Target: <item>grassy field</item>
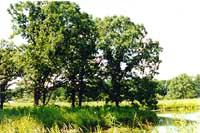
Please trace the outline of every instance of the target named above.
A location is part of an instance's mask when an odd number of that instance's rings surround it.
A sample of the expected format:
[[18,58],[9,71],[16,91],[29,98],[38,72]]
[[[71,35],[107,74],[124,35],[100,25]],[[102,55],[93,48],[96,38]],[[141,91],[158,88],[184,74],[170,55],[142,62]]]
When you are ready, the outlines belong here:
[[178,110],[176,111],[181,110],[196,110],[200,109],[200,98],[195,98],[197,99],[185,99],[169,100],[160,100],[158,103],[158,109],[162,111]]
[[[44,107],[34,107],[31,101],[18,100],[18,101],[11,104],[5,103],[5,107],[4,110],[0,110],[0,132],[7,132],[11,133],[16,132],[22,133],[27,132],[45,133],[48,132],[53,133],[74,132],[103,132],[107,133],[114,132],[117,130],[123,132],[133,132],[133,129],[137,128],[141,129],[145,127],[146,128],[150,128],[158,122],[158,118],[154,112],[149,110],[141,109],[137,109],[131,106],[129,102],[122,102],[120,107],[118,108],[112,105],[106,106],[104,102],[85,102],[83,107],[79,108],[80,107],[72,108],[70,107],[70,103],[64,102],[58,102],[52,103],[48,106]],[[162,100],[158,102],[158,107],[160,111],[164,111],[177,110],[177,111],[184,110],[190,110],[199,109],[200,105],[200,99],[182,99],[180,100]]]
[[[10,104],[7,102],[4,103],[4,107],[7,108],[18,107],[22,107],[33,106],[33,101],[29,100],[25,100],[19,99],[14,101],[12,102],[14,103]],[[83,102],[83,106],[104,106],[107,104],[103,101],[92,101],[88,102]],[[56,105],[66,107],[71,107],[71,103],[64,101],[52,101],[48,104],[51,105]],[[130,106],[131,104],[131,102],[126,101],[122,101],[120,104],[120,106]],[[113,106],[116,104],[112,103],[108,103],[107,105],[113,105]]]
[[51,105],[46,107],[41,107],[25,106],[25,107],[14,105],[11,108],[7,105],[5,109],[0,111],[0,128],[2,132],[21,132],[19,133],[28,132],[63,132],[68,131],[75,132],[79,131],[90,132],[107,130],[111,130],[114,127],[129,127],[129,129],[134,128],[143,128],[156,123],[158,119],[155,113],[149,110],[137,109],[130,106],[123,106],[119,107],[109,106],[85,106],[80,108],[78,107],[74,108],[55,105]]

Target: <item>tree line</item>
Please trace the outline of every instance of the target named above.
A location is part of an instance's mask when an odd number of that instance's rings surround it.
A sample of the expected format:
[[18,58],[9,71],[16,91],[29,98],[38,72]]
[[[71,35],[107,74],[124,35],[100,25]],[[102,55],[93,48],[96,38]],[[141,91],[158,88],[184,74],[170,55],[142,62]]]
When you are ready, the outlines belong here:
[[135,100],[139,101],[141,104],[154,107],[156,102],[155,93],[155,84],[152,80],[158,69],[161,62],[159,56],[162,49],[159,45],[159,42],[153,40],[147,36],[147,32],[145,28],[142,24],[135,24],[129,17],[121,16],[108,16],[104,18],[94,18],[86,12],[83,12],[77,4],[66,1],[58,2],[55,1],[51,2],[45,1],[29,2],[19,2],[15,4],[11,4],[8,11],[12,19],[12,27],[13,33],[11,37],[21,36],[27,43],[17,45],[9,41],[2,40],[0,44],[0,98],[1,104],[0,108],[2,108],[7,96],[10,91],[9,86],[13,84],[13,80],[20,77],[22,80],[16,84],[26,92],[33,94],[34,102],[36,106],[40,104],[47,105],[53,93],[60,87],[64,88],[67,96],[70,97],[71,104],[74,108],[77,96],[78,100],[78,106],[82,106],[84,98],[89,98],[96,99],[101,96],[106,97],[108,101],[115,102],[117,107],[121,101],[126,100],[134,101]]
[[153,81],[158,83],[157,84],[156,91],[160,98],[163,99],[163,98],[168,99],[179,99],[194,98],[198,98],[200,95],[200,75],[198,74],[195,76],[190,76],[185,73],[183,73],[171,79],[167,80]]

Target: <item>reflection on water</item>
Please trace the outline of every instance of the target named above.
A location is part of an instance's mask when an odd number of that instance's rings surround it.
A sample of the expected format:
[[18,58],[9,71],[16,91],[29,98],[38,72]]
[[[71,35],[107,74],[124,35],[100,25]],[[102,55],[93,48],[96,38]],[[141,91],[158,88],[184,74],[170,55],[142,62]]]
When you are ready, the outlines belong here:
[[153,133],[173,133],[171,132],[176,133],[178,132],[175,126],[158,126],[154,128],[152,132]]
[[160,117],[168,118],[175,119],[181,119],[191,121],[199,122],[200,120],[200,112],[192,112],[190,113],[176,113],[162,114],[157,114],[159,118]]
[[200,125],[196,126],[196,125],[179,126],[174,126],[170,125],[172,126],[168,125],[170,126],[159,126],[155,127],[152,131],[152,133],[200,133],[200,129],[199,127]]
[[157,125],[152,131],[152,133],[200,133],[200,112],[194,112],[190,113],[177,113],[159,114],[157,115],[161,118],[159,122],[160,122],[158,127]]

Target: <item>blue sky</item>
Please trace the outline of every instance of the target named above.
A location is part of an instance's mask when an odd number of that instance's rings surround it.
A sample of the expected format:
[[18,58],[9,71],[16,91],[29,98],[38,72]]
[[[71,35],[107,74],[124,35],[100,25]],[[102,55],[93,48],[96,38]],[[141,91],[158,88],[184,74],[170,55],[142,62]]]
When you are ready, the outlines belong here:
[[[162,62],[160,66],[159,72],[160,74],[155,78],[162,79],[169,79],[182,73],[186,73],[192,75],[200,74],[200,23],[200,1],[198,0],[69,0],[80,4],[81,10],[93,15],[95,17],[101,17],[115,15],[123,15],[128,16],[136,23],[144,24],[149,34],[149,37],[159,41],[161,46],[165,49],[161,55]],[[2,0],[0,6],[0,39],[4,38],[8,38],[11,33],[11,26],[10,17],[6,10],[11,2],[17,2],[14,0]],[[21,41],[18,39],[14,40],[18,43]]]

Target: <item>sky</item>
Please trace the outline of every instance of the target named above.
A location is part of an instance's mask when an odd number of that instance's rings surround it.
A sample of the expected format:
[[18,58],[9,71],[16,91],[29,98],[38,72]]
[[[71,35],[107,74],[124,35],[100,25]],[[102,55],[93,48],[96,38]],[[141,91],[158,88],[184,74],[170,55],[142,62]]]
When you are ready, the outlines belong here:
[[[132,21],[138,24],[143,24],[146,28],[149,37],[160,42],[160,46],[164,49],[160,56],[162,63],[160,64],[159,73],[156,77],[157,79],[164,80],[170,79],[182,73],[186,73],[194,77],[196,74],[200,74],[200,14],[200,1],[198,0],[69,0],[79,4],[81,10],[93,15],[93,17],[102,17],[116,15],[122,15],[130,17]],[[6,11],[10,3],[16,2],[16,0],[3,0],[0,4],[0,39],[7,39],[12,32],[11,27],[11,18]],[[17,38],[14,42],[18,43],[21,41]]]

